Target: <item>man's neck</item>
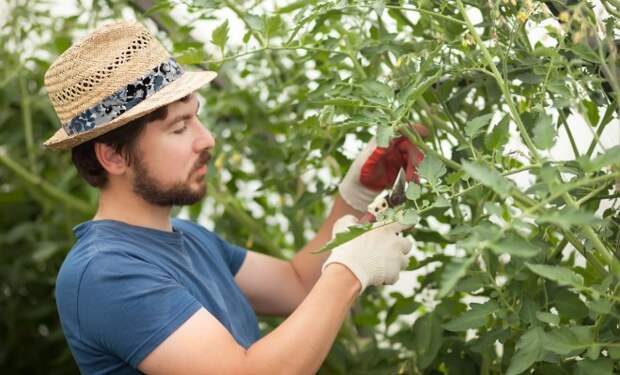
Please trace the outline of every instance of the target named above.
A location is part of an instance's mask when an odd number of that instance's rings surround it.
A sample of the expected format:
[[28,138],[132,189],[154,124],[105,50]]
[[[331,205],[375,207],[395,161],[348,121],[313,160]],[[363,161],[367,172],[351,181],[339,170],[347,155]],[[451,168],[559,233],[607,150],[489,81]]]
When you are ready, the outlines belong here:
[[122,189],[117,189],[109,187],[100,191],[99,205],[97,212],[92,220],[114,220],[124,222],[128,224],[166,231],[172,231],[172,227],[170,219],[171,207],[164,207],[151,204],[135,194],[130,190]]

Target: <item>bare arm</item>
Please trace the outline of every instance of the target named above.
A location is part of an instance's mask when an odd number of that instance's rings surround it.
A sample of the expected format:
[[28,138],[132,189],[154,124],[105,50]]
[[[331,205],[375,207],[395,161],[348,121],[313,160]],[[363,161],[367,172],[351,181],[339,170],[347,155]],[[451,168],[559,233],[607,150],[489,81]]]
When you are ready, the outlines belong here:
[[162,343],[140,364],[139,369],[148,374],[160,375],[193,374],[233,374],[237,375],[252,374],[312,374],[316,372],[325,358],[348,311],[359,291],[361,286],[358,280],[346,267],[339,264],[333,264],[328,267],[299,306],[284,322],[268,335],[262,338],[246,350],[240,346],[222,325],[204,309],[200,310]]
[[318,250],[331,239],[332,228],[335,221],[345,215],[350,214],[358,217],[363,214],[353,209],[337,193],[331,211],[314,238],[296,254],[292,260],[288,261],[255,252],[249,251],[239,271],[235,276],[235,280],[248,299],[257,314],[264,315],[287,316],[295,310],[307,295],[321,275],[321,266],[330,253],[312,254],[311,252]]

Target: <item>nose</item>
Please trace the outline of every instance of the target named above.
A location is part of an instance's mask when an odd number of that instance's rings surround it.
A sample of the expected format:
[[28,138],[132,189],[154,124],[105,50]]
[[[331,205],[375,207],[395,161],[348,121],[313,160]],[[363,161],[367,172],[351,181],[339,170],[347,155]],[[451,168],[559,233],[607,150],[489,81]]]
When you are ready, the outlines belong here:
[[215,145],[215,139],[207,128],[199,121],[197,121],[197,127],[196,133],[197,131],[196,137],[193,143],[193,150],[198,153],[202,152],[205,149],[212,149]]

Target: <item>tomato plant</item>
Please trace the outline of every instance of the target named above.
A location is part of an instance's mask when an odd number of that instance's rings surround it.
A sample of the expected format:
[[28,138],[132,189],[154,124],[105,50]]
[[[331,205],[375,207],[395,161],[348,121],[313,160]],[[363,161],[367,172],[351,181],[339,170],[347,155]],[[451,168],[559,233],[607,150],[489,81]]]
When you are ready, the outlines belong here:
[[[2,145],[0,155],[1,196],[2,251],[2,328],[8,345],[0,347],[0,363],[11,372],[76,372],[61,336],[52,300],[53,276],[70,245],[71,227],[92,214],[96,193],[79,182],[67,155],[43,152],[37,147],[58,125],[41,87],[43,73],[53,58],[88,29],[128,14],[157,29],[178,60],[220,72],[213,86],[202,91],[204,121],[216,134],[215,168],[210,169],[208,199],[179,213],[197,219],[229,240],[250,249],[287,258],[316,231],[354,154],[350,149],[376,134],[380,145],[403,133],[427,155],[419,170],[421,184],[408,186],[406,206],[385,213],[386,218],[414,224],[418,250],[408,269],[416,280],[409,289],[389,292],[371,288],[356,304],[320,372],[326,374],[610,374],[620,372],[619,284],[620,280],[618,196],[613,186],[619,176],[620,147],[606,141],[618,128],[620,88],[617,35],[619,8],[616,0],[601,0],[595,9],[587,1],[380,1],[295,1],[270,3],[226,0],[180,0],[176,1],[111,1],[78,7],[71,16],[55,16],[42,5],[18,1],[10,2],[12,18],[1,35],[0,100]],[[424,123],[432,135],[423,141],[407,129],[410,123]],[[269,331],[280,320],[263,318],[260,328]],[[566,140],[562,158],[556,156],[561,140]],[[17,358],[42,357],[39,364]]]

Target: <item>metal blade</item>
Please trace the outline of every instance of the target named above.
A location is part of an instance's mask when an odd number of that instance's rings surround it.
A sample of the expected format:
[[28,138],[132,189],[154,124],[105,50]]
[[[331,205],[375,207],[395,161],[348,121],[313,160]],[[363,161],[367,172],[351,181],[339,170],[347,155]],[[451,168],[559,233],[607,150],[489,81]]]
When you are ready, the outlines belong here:
[[405,195],[407,185],[405,173],[404,169],[401,167],[391,191],[387,198],[388,204],[391,208],[398,206],[402,204],[406,201],[406,193]]

